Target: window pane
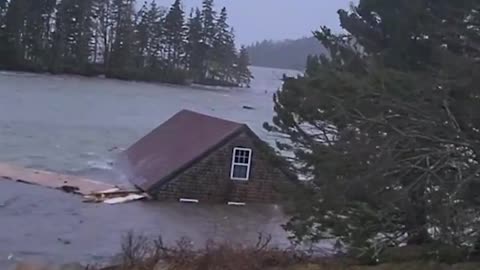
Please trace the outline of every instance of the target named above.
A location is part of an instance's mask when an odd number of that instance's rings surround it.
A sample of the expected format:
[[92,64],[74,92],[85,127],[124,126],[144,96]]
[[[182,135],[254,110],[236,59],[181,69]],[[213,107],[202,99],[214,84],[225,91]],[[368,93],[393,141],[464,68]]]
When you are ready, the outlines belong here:
[[244,179],[248,178],[247,171],[248,170],[248,166],[240,165],[235,165],[233,169],[233,178],[239,178]]
[[250,161],[251,162],[250,158],[251,152],[250,150],[236,149],[234,151],[233,163],[243,165],[249,165]]

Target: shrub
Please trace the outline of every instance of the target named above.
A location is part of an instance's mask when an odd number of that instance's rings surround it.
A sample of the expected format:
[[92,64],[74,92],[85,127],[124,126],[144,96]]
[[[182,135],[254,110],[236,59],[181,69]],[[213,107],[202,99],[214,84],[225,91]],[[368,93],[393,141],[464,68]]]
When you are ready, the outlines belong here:
[[257,270],[275,267],[289,267],[294,265],[303,261],[310,261],[312,257],[308,256],[307,254],[290,249],[286,249],[270,248],[271,237],[266,237],[260,234],[257,243],[251,246],[238,245],[231,243],[219,243],[212,241],[208,241],[202,249],[195,249],[190,239],[186,238],[182,238],[172,247],[167,248],[164,243],[161,237],[151,240],[143,235],[137,235],[130,231],[124,238],[122,243],[121,252],[117,259],[117,266],[109,268],[109,270],[157,270],[160,266],[164,269],[199,270],[205,269],[222,270]]

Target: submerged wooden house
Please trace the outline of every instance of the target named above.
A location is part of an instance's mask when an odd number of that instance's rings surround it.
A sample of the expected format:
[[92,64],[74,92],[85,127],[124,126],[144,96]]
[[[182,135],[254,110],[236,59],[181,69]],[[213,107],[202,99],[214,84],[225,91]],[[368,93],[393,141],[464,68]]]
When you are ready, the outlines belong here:
[[122,166],[127,173],[128,178],[136,187],[160,200],[181,200],[205,202],[268,203],[277,202],[280,198],[279,187],[290,179],[289,174],[276,162],[271,148],[256,135],[247,125],[221,119],[186,110],[182,110],[127,149],[121,156]]

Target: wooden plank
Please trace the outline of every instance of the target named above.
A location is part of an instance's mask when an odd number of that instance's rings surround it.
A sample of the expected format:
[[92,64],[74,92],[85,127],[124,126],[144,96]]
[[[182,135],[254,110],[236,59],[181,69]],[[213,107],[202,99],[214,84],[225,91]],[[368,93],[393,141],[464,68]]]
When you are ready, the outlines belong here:
[[146,198],[146,195],[136,194],[129,194],[129,195],[122,197],[113,198],[104,200],[103,203],[110,204],[119,204],[131,202],[141,200]]
[[114,185],[101,182],[82,177],[66,175],[47,171],[25,168],[3,163],[0,163],[0,180],[8,180],[41,186],[49,188],[63,190],[67,192],[84,195],[89,195],[93,193],[100,193],[107,190],[112,190],[119,187]]

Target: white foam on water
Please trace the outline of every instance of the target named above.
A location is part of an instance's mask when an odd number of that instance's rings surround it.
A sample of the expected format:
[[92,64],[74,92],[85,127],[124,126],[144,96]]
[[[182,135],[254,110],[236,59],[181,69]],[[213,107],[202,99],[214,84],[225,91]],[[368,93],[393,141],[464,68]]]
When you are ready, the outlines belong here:
[[108,160],[95,160],[87,161],[87,164],[90,169],[97,169],[108,170],[112,170],[113,168],[113,160],[106,159]]

